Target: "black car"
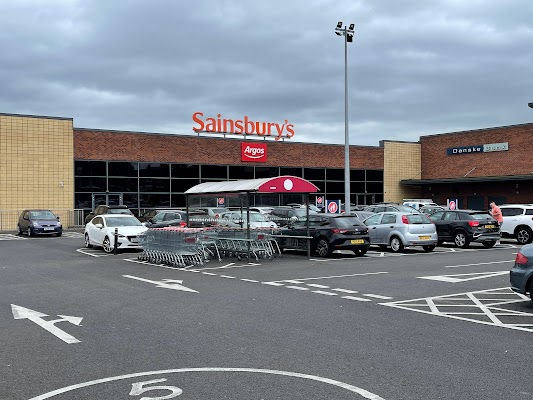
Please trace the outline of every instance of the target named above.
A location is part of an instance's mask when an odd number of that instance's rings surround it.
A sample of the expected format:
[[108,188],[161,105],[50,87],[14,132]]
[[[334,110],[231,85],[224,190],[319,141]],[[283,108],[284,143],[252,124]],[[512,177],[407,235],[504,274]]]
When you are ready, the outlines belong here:
[[125,205],[98,205],[95,210],[91,212],[86,216],[85,220],[85,224],[91,221],[95,216],[103,214],[120,214],[133,215],[130,209]]
[[[274,207],[270,214],[270,220],[275,222],[280,227],[289,225],[291,223],[297,221],[305,221],[307,213],[307,210],[304,208],[296,208],[289,206],[281,206],[279,207]],[[316,215],[317,213],[313,211],[309,210],[309,215]]]
[[435,223],[438,236],[438,244],[445,242],[453,242],[458,247],[463,248],[468,247],[471,242],[480,242],[487,248],[493,247],[500,238],[500,232],[498,223],[494,220],[492,216],[485,211],[475,210],[446,210],[444,211],[438,211],[428,216],[434,224]]
[[[158,210],[154,216],[145,220],[144,225],[150,228],[159,228],[171,226],[174,226],[198,228],[212,226],[213,222],[208,213],[201,211],[190,211],[187,215],[187,212],[182,210],[170,210]],[[189,223],[187,226],[187,217]]]
[[29,236],[41,234],[61,236],[62,234],[62,225],[58,217],[49,210],[39,209],[34,209],[30,210],[24,210],[19,217],[17,226],[19,235],[25,233]]
[[[370,246],[370,240],[367,227],[358,219],[353,216],[338,214],[314,214],[309,216],[309,224],[311,252],[315,253],[322,257],[328,257],[336,250],[351,250],[358,256],[364,255],[368,250]],[[277,237],[278,243],[281,250],[307,250],[307,228],[305,220],[296,220],[280,230],[280,237]]]

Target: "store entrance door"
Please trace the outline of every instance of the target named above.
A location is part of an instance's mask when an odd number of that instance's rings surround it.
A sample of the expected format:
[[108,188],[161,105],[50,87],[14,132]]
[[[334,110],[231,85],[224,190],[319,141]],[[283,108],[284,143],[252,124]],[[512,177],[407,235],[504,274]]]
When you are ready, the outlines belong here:
[[92,207],[93,211],[98,205],[123,205],[123,197],[122,193],[92,193]]

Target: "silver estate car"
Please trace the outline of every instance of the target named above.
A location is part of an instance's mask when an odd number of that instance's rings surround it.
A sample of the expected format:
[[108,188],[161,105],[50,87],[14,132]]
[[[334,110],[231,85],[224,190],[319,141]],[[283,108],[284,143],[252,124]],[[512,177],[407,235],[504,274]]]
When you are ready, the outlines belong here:
[[424,214],[420,213],[390,212],[381,212],[369,217],[362,222],[369,227],[369,232],[371,245],[378,245],[380,248],[385,249],[390,246],[393,252],[402,252],[406,247],[417,246],[421,246],[426,252],[430,252],[436,247],[438,240],[435,224]]
[[516,256],[514,265],[510,272],[510,281],[512,290],[518,293],[525,294],[529,293],[533,302],[533,244],[527,244],[520,249]]

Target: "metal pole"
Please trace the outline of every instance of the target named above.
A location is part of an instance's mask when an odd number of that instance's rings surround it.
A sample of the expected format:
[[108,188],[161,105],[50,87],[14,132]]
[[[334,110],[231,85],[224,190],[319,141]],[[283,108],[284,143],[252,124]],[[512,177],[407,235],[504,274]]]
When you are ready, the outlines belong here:
[[114,235],[114,243],[113,254],[116,255],[118,254],[118,228],[115,228]]
[[351,211],[350,203],[351,205],[350,192],[350,162],[349,139],[348,114],[348,88],[347,55],[347,45],[348,35],[346,25],[344,28],[345,55],[345,161],[345,213],[350,215]]

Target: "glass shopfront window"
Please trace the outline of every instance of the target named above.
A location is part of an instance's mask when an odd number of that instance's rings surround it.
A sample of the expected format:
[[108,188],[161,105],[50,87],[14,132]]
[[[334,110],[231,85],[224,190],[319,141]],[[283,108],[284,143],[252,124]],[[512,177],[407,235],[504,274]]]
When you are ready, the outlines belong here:
[[281,176],[288,175],[292,176],[303,177],[302,168],[300,167],[280,167],[280,174]]
[[268,178],[276,177],[279,176],[279,167],[255,167],[255,179]]
[[216,178],[224,180],[227,180],[227,166],[223,165],[201,165],[201,167],[200,171],[202,179],[207,178]]
[[304,168],[304,176],[303,174],[304,179],[311,181],[314,180],[322,180],[322,182],[325,178],[325,169],[323,168]]
[[166,178],[170,177],[170,168],[169,164],[155,163],[139,163],[139,176],[142,177],[166,177]]
[[122,178],[108,178],[108,190],[111,192],[139,192],[138,184],[138,179]]
[[138,163],[134,162],[108,162],[108,176],[125,177],[138,177]]
[[101,176],[105,177],[107,174],[107,167],[105,161],[75,161],[75,176]]
[[229,179],[232,180],[250,179],[254,179],[254,167],[248,166],[229,166]]
[[198,178],[199,180],[200,174],[200,169],[199,165],[193,164],[171,164],[171,178]]
[[105,192],[107,189],[107,181],[105,177],[75,177],[75,192]]
[[144,192],[170,192],[170,179],[156,178],[139,178],[139,192],[143,193]]

